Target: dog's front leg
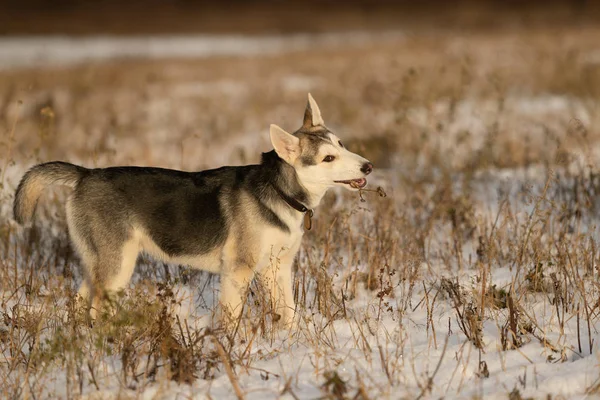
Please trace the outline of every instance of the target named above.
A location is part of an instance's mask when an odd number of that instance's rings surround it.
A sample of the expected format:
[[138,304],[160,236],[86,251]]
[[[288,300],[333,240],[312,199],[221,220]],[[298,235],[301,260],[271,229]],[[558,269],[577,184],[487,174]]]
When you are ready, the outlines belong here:
[[292,269],[295,253],[290,257],[286,257],[282,262],[281,268],[279,272],[279,276],[278,283],[281,288],[282,293],[281,298],[282,302],[277,313],[281,315],[281,322],[283,326],[288,327],[292,324],[295,314],[295,307],[293,293],[293,280]]
[[223,313],[225,323],[229,325],[238,321],[242,314],[249,284],[253,278],[255,272],[248,265],[239,264],[221,274],[221,286],[220,303]]
[[263,282],[268,289],[272,306],[275,313],[280,317],[279,322],[283,327],[288,327],[292,324],[295,314],[295,307],[293,293],[293,278],[292,269],[294,260],[299,248],[300,240],[293,247],[280,257],[272,259],[270,264],[261,275]]

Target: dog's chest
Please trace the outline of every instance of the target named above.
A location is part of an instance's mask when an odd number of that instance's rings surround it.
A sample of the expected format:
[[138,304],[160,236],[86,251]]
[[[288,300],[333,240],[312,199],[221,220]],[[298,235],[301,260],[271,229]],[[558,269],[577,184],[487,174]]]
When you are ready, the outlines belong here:
[[299,244],[301,241],[304,233],[302,229],[295,229],[288,232],[284,232],[279,229],[264,229],[261,239],[264,256],[275,256],[279,257],[287,254],[291,251],[295,252],[298,248]]

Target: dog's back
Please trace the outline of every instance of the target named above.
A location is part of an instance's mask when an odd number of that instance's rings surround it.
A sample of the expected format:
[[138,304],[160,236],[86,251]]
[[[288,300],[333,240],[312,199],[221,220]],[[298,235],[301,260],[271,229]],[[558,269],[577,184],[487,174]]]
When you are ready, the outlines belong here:
[[73,195],[71,206],[76,214],[80,209],[87,217],[91,213],[97,214],[98,220],[95,226],[102,224],[114,235],[116,226],[126,224],[129,230],[138,228],[146,232],[161,250],[170,257],[203,254],[225,241],[226,223],[221,201],[222,197],[232,189],[235,170],[231,167],[194,173],[156,168],[134,167],[115,167],[95,170],[78,185]]

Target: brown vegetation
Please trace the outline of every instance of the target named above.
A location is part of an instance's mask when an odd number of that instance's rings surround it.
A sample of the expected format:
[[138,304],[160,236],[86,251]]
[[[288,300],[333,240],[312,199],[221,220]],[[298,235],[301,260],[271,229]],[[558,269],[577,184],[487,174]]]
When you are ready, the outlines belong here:
[[[294,285],[299,317],[297,326],[283,339],[270,327],[270,315],[253,284],[245,318],[234,333],[193,327],[179,317],[179,305],[191,301],[199,313],[212,308],[202,305],[217,287],[216,279],[181,268],[141,259],[133,288],[114,299],[117,312],[89,326],[72,303],[79,265],[67,241],[62,206],[64,191],[45,197],[35,227],[24,231],[9,220],[0,221],[0,355],[0,393],[5,397],[52,396],[49,370],[66,370],[66,397],[75,397],[118,381],[117,392],[131,398],[171,380],[184,383],[210,381],[226,374],[239,398],[249,394],[242,377],[256,375],[279,382],[278,393],[298,398],[298,365],[282,365],[282,371],[264,370],[262,362],[291,354],[293,348],[309,349],[315,386],[325,398],[377,398],[401,391],[408,397],[462,393],[468,379],[485,380],[506,370],[491,362],[515,352],[525,364],[541,353],[548,362],[566,362],[590,355],[597,346],[594,339],[600,313],[596,230],[600,184],[597,166],[600,83],[599,30],[588,28],[446,36],[435,34],[282,55],[198,60],[131,61],[0,73],[0,131],[7,132],[2,141],[3,205],[9,205],[14,187],[25,166],[41,160],[60,159],[92,165],[135,164],[191,169],[257,161],[261,150],[268,150],[267,125],[274,122],[290,130],[300,125],[306,92],[311,91],[321,106],[326,123],[352,148],[385,167],[373,174],[372,186],[384,185],[387,198],[364,192],[365,203],[347,192],[331,192],[317,211],[315,229],[306,235],[297,265]],[[436,361],[425,370],[406,332],[416,323]],[[470,351],[478,356],[476,379],[466,372]],[[519,398],[526,385],[506,388],[512,398]],[[351,342],[340,342],[340,326],[351,332]],[[120,360],[113,369],[107,367],[107,359]],[[438,379],[445,368],[450,383]],[[598,384],[590,381],[589,392],[598,391]],[[538,346],[529,352],[524,347],[532,342]]]

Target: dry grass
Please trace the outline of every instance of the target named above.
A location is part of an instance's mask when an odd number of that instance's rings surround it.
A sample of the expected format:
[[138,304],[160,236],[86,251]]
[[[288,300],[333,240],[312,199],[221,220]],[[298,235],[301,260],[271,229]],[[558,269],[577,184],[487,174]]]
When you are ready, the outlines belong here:
[[[0,387],[2,398],[77,397],[99,389],[118,397],[136,398],[144,395],[226,393],[241,398],[265,395],[249,379],[260,375],[269,396],[375,399],[380,397],[477,396],[503,380],[509,398],[520,398],[538,380],[535,370],[523,379],[509,374],[511,367],[536,361],[571,362],[595,354],[599,308],[597,224],[599,180],[597,165],[600,79],[596,29],[471,36],[417,36],[365,48],[353,47],[280,56],[161,62],[134,61],[51,70],[7,71],[0,73],[0,130],[7,133],[2,142],[3,172],[2,211],[6,216],[15,184],[26,166],[40,160],[62,159],[89,165],[134,164],[191,169],[257,161],[260,150],[268,150],[266,127],[273,121],[290,130],[299,125],[306,92],[311,90],[321,105],[326,121],[350,147],[387,168],[374,175],[374,183],[386,186],[388,198],[365,192],[366,203],[342,191],[330,193],[317,213],[316,228],[306,235],[296,266],[294,287],[298,310],[298,325],[282,335],[271,328],[271,316],[257,285],[252,285],[245,317],[234,332],[215,331],[182,318],[185,308],[209,318],[218,279],[142,258],[132,288],[114,299],[117,315],[104,315],[91,327],[72,303],[79,279],[78,262],[68,243],[62,207],[65,192],[55,191],[43,202],[36,227],[24,231],[9,220],[0,221],[0,354]],[[597,376],[583,388],[591,393],[598,392]]]

